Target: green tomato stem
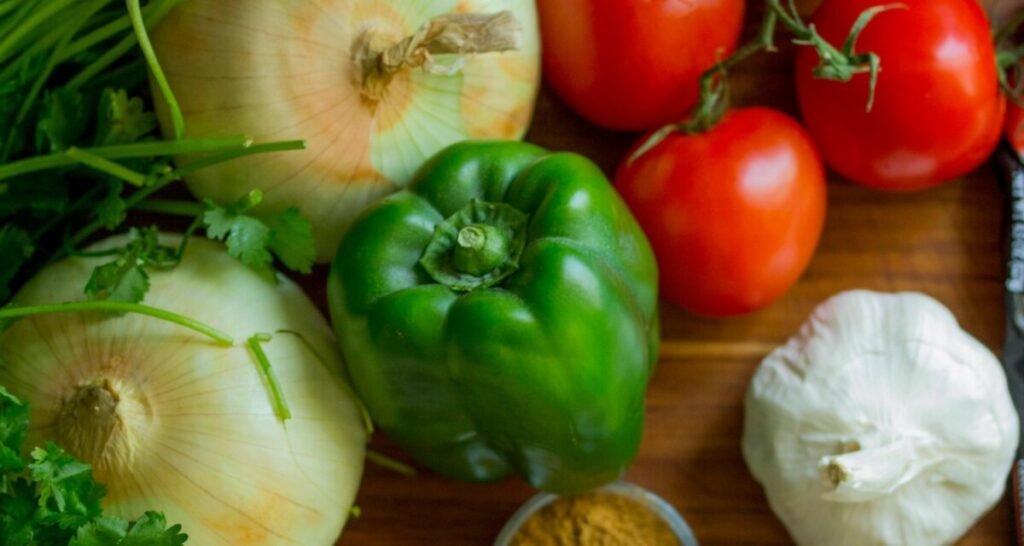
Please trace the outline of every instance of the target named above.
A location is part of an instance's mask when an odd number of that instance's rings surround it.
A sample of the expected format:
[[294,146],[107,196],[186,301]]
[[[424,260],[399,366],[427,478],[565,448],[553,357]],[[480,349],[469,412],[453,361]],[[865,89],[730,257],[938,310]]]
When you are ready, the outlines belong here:
[[793,34],[792,42],[798,45],[814,47],[819,57],[819,64],[814,70],[815,77],[845,82],[857,74],[867,72],[870,76],[869,87],[870,91],[866,110],[870,111],[873,103],[880,61],[876,53],[854,53],[857,38],[866,26],[877,15],[887,10],[907,8],[904,4],[891,4],[869,8],[863,11],[853,25],[840,50],[822,38],[813,25],[808,25],[801,19],[794,0],[787,0],[787,7],[782,6],[781,0],[766,0],[765,14],[756,38],[739,48],[729,57],[717,63],[702,74],[699,81],[700,88],[699,101],[685,121],[667,125],[652,133],[627,160],[627,166],[646,153],[675,131],[680,131],[686,134],[698,134],[708,131],[718,123],[728,108],[729,96],[727,73],[733,66],[759,52],[775,50],[774,41],[776,29],[779,22]]
[[106,301],[85,301],[56,304],[50,304],[20,307],[11,307],[0,309],[0,321],[47,314],[75,312],[93,312],[132,313],[144,315],[177,324],[203,335],[225,346],[231,346],[235,342],[229,334],[215,328],[177,313],[137,303]]
[[1021,77],[1021,64],[1024,59],[1024,46],[1013,44],[1009,40],[1024,22],[1024,11],[1019,11],[999,29],[994,38],[994,42],[996,46],[996,62],[1000,87],[1010,100],[1019,107],[1024,108],[1024,99],[1022,95],[1024,91],[1024,81]]

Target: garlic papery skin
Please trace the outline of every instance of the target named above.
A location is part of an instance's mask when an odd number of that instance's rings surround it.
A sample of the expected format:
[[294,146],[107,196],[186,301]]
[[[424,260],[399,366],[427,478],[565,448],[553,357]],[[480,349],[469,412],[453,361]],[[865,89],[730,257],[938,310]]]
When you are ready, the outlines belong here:
[[[327,261],[334,255],[343,230],[367,204],[406,185],[423,162],[448,145],[464,139],[518,139],[525,133],[533,113],[540,78],[539,35],[535,5],[532,0],[191,0],[174,9],[153,32],[153,45],[185,117],[185,137],[208,137],[246,134],[260,141],[305,139],[307,149],[248,157],[197,171],[185,179],[195,195],[228,204],[259,188],[265,197],[257,212],[278,212],[294,205],[313,223],[319,261]],[[464,41],[437,39],[451,48],[463,43],[465,54],[436,53],[436,44],[387,59],[367,57],[367,50],[378,56],[450,14],[498,14],[507,11],[516,24],[513,47],[483,39],[487,32],[472,32]],[[160,100],[156,110],[166,132],[171,128],[170,117]],[[375,77],[370,68],[386,66],[386,77]],[[473,39],[494,51],[474,52]]]
[[1019,435],[1018,417],[1011,401],[1004,372],[993,353],[960,327],[952,313],[936,300],[922,294],[851,291],[838,294],[818,307],[796,336],[767,356],[756,371],[746,398],[742,449],[748,468],[764,489],[770,504],[797,544],[809,546],[931,546],[952,544],[1002,497]]
[[[150,271],[151,287],[144,304],[172,311],[223,330],[234,338],[234,346],[224,346],[179,325],[137,314],[63,313],[21,318],[0,334],[0,383],[32,406],[32,425],[26,445],[40,445],[51,439],[94,466],[95,477],[108,489],[103,510],[132,520],[147,510],[164,511],[169,522],[182,524],[192,546],[329,546],[334,544],[349,514],[362,473],[367,435],[357,401],[343,379],[343,369],[328,323],[295,284],[283,277],[274,285],[227,254],[220,244],[193,237],[179,266],[169,271]],[[46,267],[15,296],[16,306],[83,300],[82,288],[95,266],[111,259],[71,258]],[[275,414],[267,388],[244,341],[258,331],[273,335],[263,346],[279,381],[293,417],[282,423]],[[120,246],[128,241],[119,237],[102,245]]]

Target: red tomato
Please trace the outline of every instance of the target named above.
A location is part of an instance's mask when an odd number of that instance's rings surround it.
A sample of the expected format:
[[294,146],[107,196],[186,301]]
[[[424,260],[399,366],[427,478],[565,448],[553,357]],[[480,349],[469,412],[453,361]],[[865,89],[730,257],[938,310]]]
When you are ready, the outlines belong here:
[[778,111],[765,108],[751,108],[729,111],[718,125],[706,133],[691,136],[676,132],[629,165],[621,164],[614,183],[649,237],[659,263],[662,295],[671,302],[701,315],[730,316],[764,307],[779,297],[797,280],[809,262],[822,232],[826,205],[826,182],[823,165],[809,136],[796,121]]
[[[803,119],[829,166],[856,182],[886,190],[914,190],[938,184],[972,171],[986,159],[997,145],[1006,104],[999,90],[991,34],[985,14],[976,0],[900,0],[907,9],[895,9],[876,15],[857,40],[856,51],[878,53],[881,63],[873,109],[865,112],[869,91],[869,75],[860,73],[847,83],[817,79],[811,74],[818,57],[812,49],[801,46],[796,58],[796,84]],[[824,0],[811,20],[823,37],[832,44],[842,44],[852,24],[864,8],[892,3],[892,0]]]
[[597,125],[616,130],[644,130],[679,120],[697,100],[699,75],[718,60],[726,58],[735,48],[742,27],[744,0],[538,0],[543,49],[544,76],[565,101],[581,115]]

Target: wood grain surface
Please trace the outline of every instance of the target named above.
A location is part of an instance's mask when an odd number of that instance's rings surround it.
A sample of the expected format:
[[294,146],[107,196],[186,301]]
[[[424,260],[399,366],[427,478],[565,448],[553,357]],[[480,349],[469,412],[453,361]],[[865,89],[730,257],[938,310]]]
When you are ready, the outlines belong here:
[[[749,379],[762,356],[789,337],[819,302],[844,289],[913,290],[929,293],[950,307],[966,329],[998,353],[1002,340],[1000,233],[1002,195],[991,167],[987,165],[962,179],[925,192],[902,195],[879,193],[830,176],[827,225],[818,251],[806,274],[785,297],[765,310],[739,319],[713,320],[694,317],[664,302],[661,310],[663,333],[660,363],[648,391],[646,429],[639,457],[626,478],[661,495],[682,513],[705,546],[793,544],[770,510],[760,487],[750,476],[741,458],[742,403]],[[369,463],[357,501],[363,515],[349,524],[337,546],[486,546],[492,543],[505,521],[534,491],[515,478],[491,484],[460,484],[426,472],[410,479]],[[569,150],[588,155],[610,175],[635,135],[611,134],[586,124],[545,89],[541,95],[529,140],[555,150]],[[796,116],[791,81],[791,47],[781,47],[778,54],[757,56],[733,74],[736,103],[775,106]],[[1001,546],[1010,543],[1011,521],[1006,503],[999,504],[958,543],[963,546]],[[371,447],[401,460],[409,459],[379,433]],[[323,270],[303,282],[323,306]],[[748,13],[748,35],[759,12]],[[802,9],[811,9],[814,2],[801,2]]]

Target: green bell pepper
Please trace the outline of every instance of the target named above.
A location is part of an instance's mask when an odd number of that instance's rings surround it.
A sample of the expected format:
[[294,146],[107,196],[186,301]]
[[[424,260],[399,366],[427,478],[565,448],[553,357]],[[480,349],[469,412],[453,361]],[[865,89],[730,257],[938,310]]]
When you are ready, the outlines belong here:
[[442,474],[464,480],[493,480],[515,471],[539,489],[565,494],[584,491],[619,478],[635,458],[642,435],[645,390],[656,360],[658,337],[656,261],[645,235],[600,170],[585,157],[569,153],[552,153],[522,142],[464,142],[448,147],[422,167],[409,187],[376,203],[349,228],[340,245],[328,282],[330,311],[354,385],[376,423],[419,462]]

